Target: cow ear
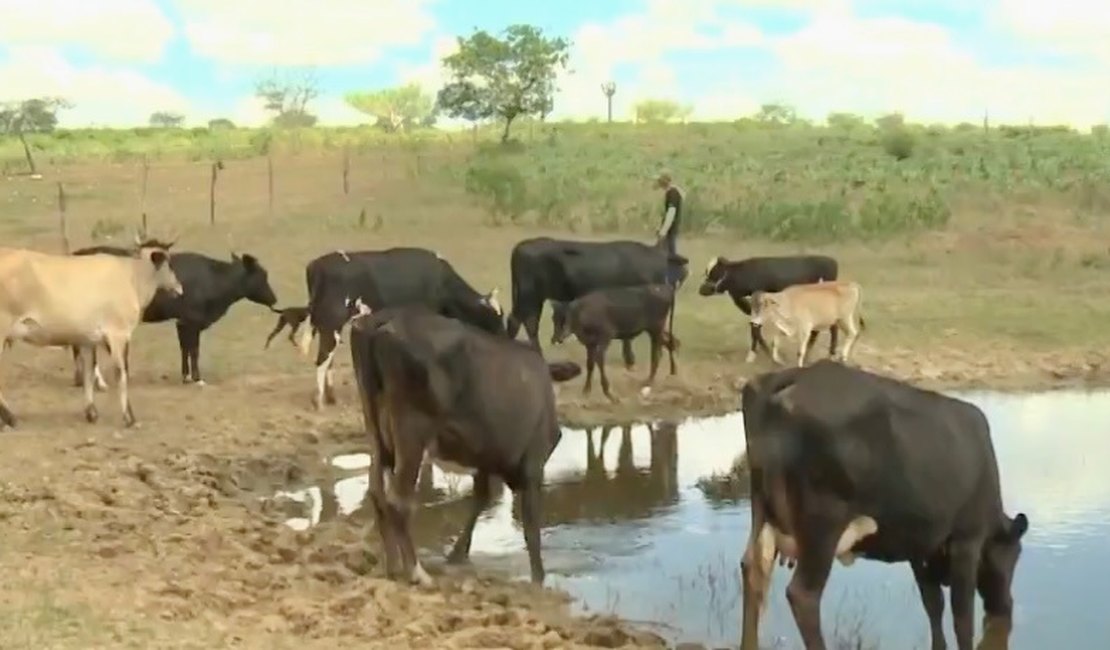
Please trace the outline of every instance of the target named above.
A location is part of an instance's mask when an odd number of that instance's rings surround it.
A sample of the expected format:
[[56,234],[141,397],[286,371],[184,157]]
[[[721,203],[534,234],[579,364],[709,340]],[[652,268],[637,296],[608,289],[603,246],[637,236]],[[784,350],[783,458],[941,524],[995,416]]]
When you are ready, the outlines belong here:
[[167,256],[164,252],[160,251],[153,251],[150,256],[150,259],[155,268],[155,269],[159,269],[167,260]]
[[1024,513],[1019,513],[1014,519],[1011,524],[1009,533],[1011,540],[1016,541],[1020,540],[1025,533],[1027,532],[1029,523],[1027,517]]
[[240,259],[245,268],[249,270],[254,270],[258,268],[258,260],[252,255],[248,254],[244,254]]

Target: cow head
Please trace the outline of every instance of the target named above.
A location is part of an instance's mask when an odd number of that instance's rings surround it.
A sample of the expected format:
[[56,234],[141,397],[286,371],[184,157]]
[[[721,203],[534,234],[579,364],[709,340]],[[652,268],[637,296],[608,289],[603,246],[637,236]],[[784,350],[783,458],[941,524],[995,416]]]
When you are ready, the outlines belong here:
[[241,267],[244,273],[241,288],[242,294],[247,300],[264,306],[271,307],[277,303],[277,298],[268,281],[268,274],[266,270],[253,255],[247,254],[239,255],[232,253],[232,261]]
[[568,314],[569,310],[569,303],[555,301],[551,301],[552,311],[552,318],[553,330],[551,340],[551,345],[561,345],[570,335]]
[[747,300],[750,310],[750,321],[753,325],[762,326],[768,315],[768,310],[773,310],[777,308],[776,296],[760,291],[756,291]]
[[161,250],[153,250],[149,256],[149,260],[154,268],[154,272],[153,277],[156,288],[168,291],[175,295],[182,295],[184,292],[181,284],[168,262],[169,258],[168,254]]
[[1012,623],[1012,604],[1011,586],[1013,577],[1022,548],[1021,539],[1028,529],[1028,519],[1024,513],[1019,513],[1012,519],[1003,515],[1001,524],[984,545],[978,574],[977,587],[983,602],[985,617],[983,647],[996,647],[987,643],[988,639],[1007,640]]
[[704,276],[703,282],[699,288],[698,293],[703,296],[710,296],[724,292],[722,285],[727,276],[727,259],[719,256],[711,259],[707,265]]
[[495,287],[488,294],[480,296],[478,301],[479,305],[474,316],[477,320],[474,324],[491,333],[500,334],[505,333],[505,316],[504,311],[498,299],[499,289]]

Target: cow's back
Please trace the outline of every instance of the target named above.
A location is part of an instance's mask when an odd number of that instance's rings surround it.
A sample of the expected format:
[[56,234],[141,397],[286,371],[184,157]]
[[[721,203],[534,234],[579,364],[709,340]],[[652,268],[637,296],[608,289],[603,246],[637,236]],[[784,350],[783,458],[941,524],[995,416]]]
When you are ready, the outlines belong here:
[[[955,531],[971,534],[977,529],[993,525],[1001,508],[997,467],[985,418],[975,405],[827,360],[821,360],[808,367],[767,374],[744,389],[743,404],[751,467],[759,470],[764,488],[781,479],[795,482],[794,489],[847,505],[856,513],[871,516],[879,523],[879,534],[867,543],[868,556],[897,560],[905,553],[927,553]],[[769,498],[768,489],[758,490],[755,498]]]

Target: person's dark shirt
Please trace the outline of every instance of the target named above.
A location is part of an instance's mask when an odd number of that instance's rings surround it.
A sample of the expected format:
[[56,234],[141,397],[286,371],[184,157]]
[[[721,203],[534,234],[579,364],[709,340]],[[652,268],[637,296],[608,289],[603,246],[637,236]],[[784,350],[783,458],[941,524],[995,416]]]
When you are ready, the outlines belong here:
[[664,223],[665,225],[666,213],[670,208],[674,207],[674,216],[668,230],[664,234],[664,236],[678,234],[681,219],[683,198],[682,192],[677,187],[672,185],[664,192]]

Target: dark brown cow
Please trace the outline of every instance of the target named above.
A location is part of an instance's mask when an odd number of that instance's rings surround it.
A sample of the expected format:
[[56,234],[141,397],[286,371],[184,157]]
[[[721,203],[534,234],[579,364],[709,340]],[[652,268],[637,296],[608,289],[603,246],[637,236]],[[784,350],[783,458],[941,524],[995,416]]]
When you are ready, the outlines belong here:
[[944,606],[942,585],[949,585],[958,650],[972,650],[974,630],[973,609],[976,588],[982,598],[986,615],[983,647],[1004,647],[1012,624],[1011,584],[1028,520],[1023,513],[1009,518],[1003,508],[997,462],[986,417],[970,403],[822,358],[811,366],[762,374],[750,380],[741,393],[750,472],[752,529],[742,563],[744,585],[742,650],[758,649],[758,622],[777,555],[796,566],[786,592],[806,650],[826,649],[820,622],[820,602],[834,559],[849,565],[856,557],[911,564],[930,623],[933,650],[946,648],[941,624]]
[[392,578],[402,571],[406,579],[427,585],[431,581],[416,556],[409,528],[418,473],[425,454],[446,470],[474,472],[473,504],[466,524],[448,559],[455,563],[468,560],[473,528],[491,498],[490,480],[497,475],[521,498],[524,536],[530,560],[532,582],[542,583],[544,577],[539,538],[541,491],[546,461],[560,440],[552,381],[568,381],[582,371],[572,361],[549,365],[533,347],[435,313],[423,306],[412,305],[376,311],[353,319],[349,343],[373,459],[369,487],[386,556],[387,575]]
[[668,320],[674,301],[672,288],[664,283],[638,286],[617,287],[595,290],[565,305],[556,303],[553,315],[555,324],[552,341],[560,345],[572,332],[587,350],[587,366],[584,393],[590,392],[594,367],[598,367],[603,392],[611,401],[617,401],[610,392],[609,382],[605,368],[605,357],[609,344],[615,339],[621,340],[626,346],[637,336],[647,333],[651,341],[651,364],[649,376],[641,392],[645,395],[649,393],[658,369],[662,348],[666,347],[669,353],[670,375],[677,372],[674,355],[679,343],[667,329]]

